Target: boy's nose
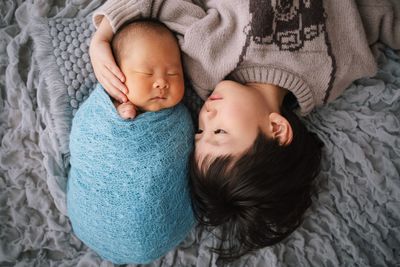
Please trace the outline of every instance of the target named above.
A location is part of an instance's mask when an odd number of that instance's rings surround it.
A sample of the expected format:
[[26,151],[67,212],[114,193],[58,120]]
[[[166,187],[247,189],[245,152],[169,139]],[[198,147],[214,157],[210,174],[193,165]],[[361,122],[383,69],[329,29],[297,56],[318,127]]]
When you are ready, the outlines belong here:
[[217,112],[215,108],[211,105],[209,104],[211,103],[206,101],[205,106],[206,111],[206,115],[210,118],[214,117],[215,116]]

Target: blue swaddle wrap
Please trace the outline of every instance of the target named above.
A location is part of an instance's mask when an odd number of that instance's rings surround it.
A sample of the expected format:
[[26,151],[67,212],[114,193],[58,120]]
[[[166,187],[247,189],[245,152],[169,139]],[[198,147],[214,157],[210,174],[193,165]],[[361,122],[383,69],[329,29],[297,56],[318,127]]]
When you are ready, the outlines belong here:
[[123,120],[118,114],[110,98],[99,84],[91,95],[79,109],[74,118],[70,138],[71,167],[68,180],[67,199],[68,214],[75,233],[83,242],[104,258],[118,264],[129,263],[148,263],[162,256],[181,242],[192,228],[195,221],[191,206],[188,184],[188,159],[193,146],[193,127],[189,112],[182,104],[156,112],[146,112],[131,120]]

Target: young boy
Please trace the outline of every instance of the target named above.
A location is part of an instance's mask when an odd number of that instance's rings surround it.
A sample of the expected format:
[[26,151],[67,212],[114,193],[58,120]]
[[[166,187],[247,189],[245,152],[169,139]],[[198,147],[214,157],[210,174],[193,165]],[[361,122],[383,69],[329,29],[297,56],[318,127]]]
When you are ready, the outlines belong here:
[[[159,23],[148,21],[138,21],[123,27],[115,36],[113,42],[113,51],[119,65],[126,76],[130,102],[123,104],[114,104],[99,84],[74,116],[70,138],[71,167],[68,180],[67,197],[68,214],[75,234],[88,246],[104,258],[117,264],[134,263],[148,263],[162,256],[181,242],[195,224],[188,189],[188,161],[193,145],[193,128],[189,112],[180,102],[183,96],[184,86],[179,46],[175,37],[166,27]],[[136,119],[121,119],[120,114],[124,117]]]
[[[98,28],[90,48],[91,56],[96,76],[107,81],[110,95],[124,102],[125,97],[117,88],[125,89],[123,84],[124,78],[117,69],[111,67],[107,77],[98,72],[106,65],[113,65],[111,58],[100,52],[109,50],[108,42],[113,33],[124,21],[144,17],[156,17],[177,33],[182,51],[187,74],[198,94],[206,101],[199,115],[199,130],[196,136],[196,147],[192,159],[191,188],[196,215],[202,223],[213,226],[222,225],[228,240],[227,250],[220,250],[224,256],[236,256],[250,250],[274,244],[287,236],[296,229],[311,201],[312,183],[318,172],[321,150],[317,138],[307,131],[297,116],[283,103],[293,97],[296,101],[301,114],[305,115],[313,109],[336,99],[349,84],[359,78],[373,75],[376,70],[376,64],[369,45],[381,40],[396,49],[400,49],[400,36],[395,32],[399,27],[399,2],[384,0],[378,3],[368,0],[325,1],[321,0],[305,1],[208,0],[198,6],[188,1],[165,0],[153,1],[119,1],[109,0],[94,15],[94,22]],[[231,238],[239,241],[237,247],[229,242]],[[229,79],[234,81],[219,81]]]

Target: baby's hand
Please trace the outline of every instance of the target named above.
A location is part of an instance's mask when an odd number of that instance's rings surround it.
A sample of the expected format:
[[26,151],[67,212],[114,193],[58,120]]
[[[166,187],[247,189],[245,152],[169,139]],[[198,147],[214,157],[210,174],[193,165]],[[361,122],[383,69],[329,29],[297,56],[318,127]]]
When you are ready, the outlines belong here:
[[133,119],[136,117],[137,113],[136,109],[133,103],[132,103],[128,101],[128,102],[117,105],[116,109],[117,109],[119,115],[124,119]]

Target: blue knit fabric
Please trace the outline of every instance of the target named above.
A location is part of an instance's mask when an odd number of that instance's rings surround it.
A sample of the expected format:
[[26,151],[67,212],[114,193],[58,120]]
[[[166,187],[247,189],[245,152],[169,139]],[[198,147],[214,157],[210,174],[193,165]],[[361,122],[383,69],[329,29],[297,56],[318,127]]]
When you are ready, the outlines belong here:
[[195,224],[188,189],[188,158],[193,146],[193,127],[189,112],[182,104],[156,112],[146,112],[131,120],[121,119],[109,97],[99,84],[74,116],[70,138],[71,167],[68,180],[67,199],[68,214],[75,234],[88,246],[104,258],[117,264],[130,263],[148,263],[162,256],[181,242]]

